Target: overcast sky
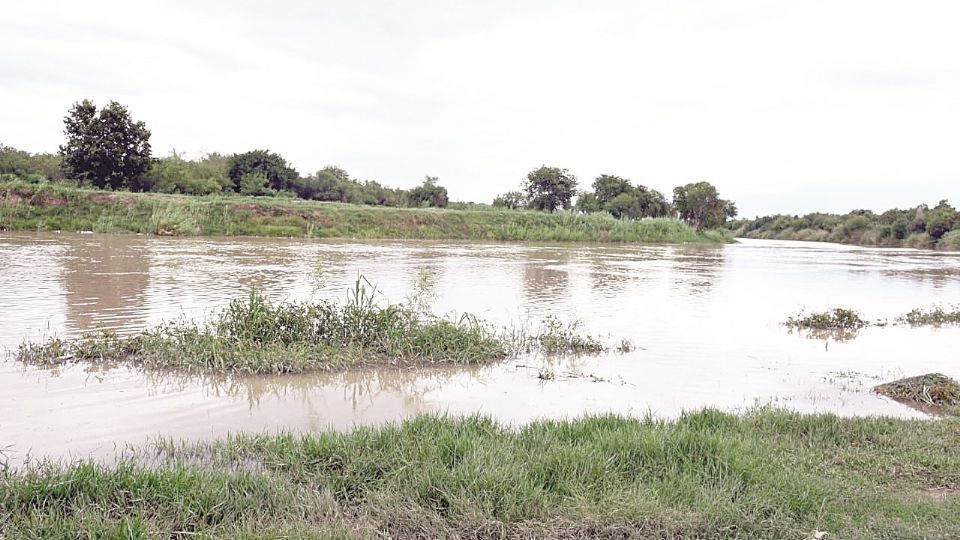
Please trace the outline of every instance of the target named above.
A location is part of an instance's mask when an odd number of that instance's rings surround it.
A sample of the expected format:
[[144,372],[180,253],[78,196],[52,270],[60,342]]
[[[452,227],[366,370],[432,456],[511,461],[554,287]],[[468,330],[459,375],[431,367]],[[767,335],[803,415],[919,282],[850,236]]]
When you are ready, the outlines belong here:
[[0,142],[30,151],[55,151],[62,138],[62,117],[74,100],[119,101],[151,129],[155,155],[174,149],[193,155],[264,148],[279,152],[304,174],[335,163],[357,177],[405,188],[419,183],[425,175],[438,176],[455,200],[489,201],[495,194],[517,188],[526,172],[543,163],[569,168],[586,188],[598,173],[616,174],[669,193],[675,185],[703,179],[712,182],[747,215],[889,208],[960,197],[960,1],[808,0],[781,2],[757,0],[459,1],[88,1],[7,0],[0,23]]

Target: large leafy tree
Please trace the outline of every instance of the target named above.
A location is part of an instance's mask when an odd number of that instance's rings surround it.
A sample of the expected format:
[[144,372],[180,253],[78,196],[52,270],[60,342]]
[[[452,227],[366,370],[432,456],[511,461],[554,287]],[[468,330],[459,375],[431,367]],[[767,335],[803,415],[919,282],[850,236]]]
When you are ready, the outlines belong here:
[[267,179],[268,188],[278,191],[290,190],[295,188],[299,176],[296,170],[289,166],[286,160],[278,154],[263,150],[255,150],[231,156],[229,163],[228,176],[232,180],[237,191],[241,190],[241,183],[246,175],[261,175]]
[[65,176],[98,187],[115,189],[128,188],[147,172],[151,164],[150,132],[142,121],[133,121],[127,108],[114,101],[98,111],[92,101],[84,100],[74,104],[64,119],[66,142],[58,149],[62,158],[61,166]]
[[600,175],[594,181],[592,185],[594,192],[582,194],[577,204],[578,209],[585,212],[605,211],[618,218],[639,219],[649,217],[662,217],[670,214],[670,206],[663,194],[656,190],[652,190],[642,185],[633,185],[629,180],[613,175]]
[[567,170],[554,167],[543,166],[530,172],[526,177],[523,188],[530,206],[537,209],[553,212],[559,208],[566,209],[571,208],[571,200],[576,192],[577,178]]
[[448,202],[448,193],[446,188],[439,185],[437,177],[426,176],[423,184],[412,189],[408,193],[408,204],[412,207],[435,207],[442,208],[447,206]]
[[736,206],[731,202],[720,198],[717,189],[711,184],[707,182],[699,182],[676,187],[674,191],[674,198],[673,205],[680,218],[699,230],[707,228],[714,228],[723,226],[727,219],[735,217],[737,213]]

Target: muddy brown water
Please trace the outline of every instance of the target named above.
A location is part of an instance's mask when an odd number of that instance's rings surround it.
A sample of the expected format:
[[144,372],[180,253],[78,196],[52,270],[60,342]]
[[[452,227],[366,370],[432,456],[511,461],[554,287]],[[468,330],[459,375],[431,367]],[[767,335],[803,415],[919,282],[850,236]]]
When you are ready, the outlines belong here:
[[[610,345],[626,337],[637,347],[632,352],[562,360],[526,357],[486,366],[404,370],[385,368],[293,376],[192,376],[79,366],[56,369],[29,368],[9,360],[0,363],[0,453],[15,464],[27,456],[55,458],[104,457],[127,445],[140,445],[154,437],[206,439],[241,431],[314,431],[393,421],[421,413],[486,414],[511,423],[605,412],[666,417],[707,406],[733,411],[770,404],[800,411],[921,418],[926,414],[869,392],[877,382],[934,371],[960,378],[960,328],[868,328],[851,340],[814,339],[786,331],[779,323],[800,309],[818,310],[840,305],[861,309],[870,318],[892,317],[916,307],[960,303],[960,254],[876,249],[794,242],[750,241],[718,247],[499,244],[440,242],[334,242],[274,239],[170,239],[136,236],[0,233],[0,347],[13,351],[22,340],[75,335],[98,327],[129,333],[175,317],[203,318],[256,285],[272,299],[343,299],[360,272],[377,287],[383,301],[403,301],[426,282],[425,297],[437,313],[473,313],[499,325],[534,325],[547,315],[582,321],[584,331],[602,336]],[[548,369],[556,377],[545,382],[537,375]]]

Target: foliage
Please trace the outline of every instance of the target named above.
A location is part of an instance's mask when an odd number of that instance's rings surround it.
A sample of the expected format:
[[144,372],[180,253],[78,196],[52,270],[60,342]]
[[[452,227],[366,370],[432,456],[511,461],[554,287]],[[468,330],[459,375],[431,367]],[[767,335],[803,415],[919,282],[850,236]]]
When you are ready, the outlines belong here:
[[554,167],[549,167],[545,165],[528,173],[523,187],[528,203],[531,208],[553,212],[559,209],[570,209],[572,199],[576,191],[577,183],[576,177],[567,170]]
[[0,182],[0,230],[46,230],[154,233],[152,219],[158,208],[174,208],[188,219],[189,225],[173,233],[224,236],[281,236],[340,238],[450,239],[504,241],[646,242],[653,243],[722,243],[731,241],[732,235],[726,231],[697,231],[675,219],[660,218],[638,221],[620,220],[604,213],[585,215],[569,212],[550,213],[524,210],[493,209],[487,206],[466,208],[461,210],[441,209],[390,208],[310,201],[288,197],[247,197],[231,195],[204,198],[150,193],[104,192],[51,183],[33,184],[20,181]]
[[138,182],[132,186],[134,191],[152,191],[162,193],[178,193],[190,195],[208,195],[222,192],[224,190],[232,190],[234,186],[227,174],[227,158],[219,154],[208,154],[197,160],[187,160],[175,151],[171,151],[170,155],[154,161],[148,173]]
[[96,107],[89,99],[74,104],[64,119],[66,142],[60,148],[63,172],[66,177],[100,188],[127,189],[149,169],[151,161],[150,132],[142,121],[134,122],[126,108],[113,100],[98,112]]
[[448,202],[448,198],[447,189],[438,185],[438,178],[427,176],[422,185],[412,189],[408,192],[408,205],[411,207],[432,207],[443,208],[447,206]]
[[914,309],[907,313],[897,318],[897,322],[914,326],[931,326],[960,325],[960,307],[955,306],[953,309],[947,310],[941,307],[937,307],[929,309]]
[[247,172],[240,178],[239,185],[239,194],[247,196],[273,196],[277,194],[277,190],[271,189],[269,180],[263,172]]
[[31,154],[0,143],[0,175],[11,175],[21,179],[33,182],[44,180],[53,180],[58,181],[64,178],[61,169],[61,159],[59,155],[46,153]]
[[728,218],[736,217],[737,211],[735,205],[731,202],[720,198],[717,189],[711,184],[707,182],[698,182],[675,187],[673,205],[680,218],[698,229],[723,227]]
[[[266,178],[269,188],[276,191],[283,191],[292,189],[299,177],[298,173],[292,168],[281,155],[264,150],[255,150],[233,155],[229,160],[228,176],[234,183],[235,190],[239,192],[243,189],[242,182],[245,176],[252,174],[259,174]],[[252,189],[252,185],[247,185],[248,189]]]
[[498,196],[493,200],[492,206],[496,208],[502,208],[514,210],[527,207],[528,203],[524,194],[519,191],[510,191]]
[[659,217],[665,217],[671,214],[672,209],[661,192],[639,185],[635,186],[629,181],[617,176],[609,175],[601,175],[595,179],[592,185],[594,191],[581,194],[577,202],[577,210],[588,213],[592,212],[605,211],[618,218],[637,219]]
[[84,460],[67,463],[32,462],[23,468],[0,468],[0,532],[8,538],[389,538],[606,538],[790,539],[819,538],[828,530],[828,539],[956,538],[960,529],[960,498],[954,490],[960,480],[960,420],[949,417],[937,422],[874,417],[841,418],[830,414],[807,415],[772,409],[752,410],[740,417],[710,409],[684,413],[672,420],[601,415],[569,420],[538,420],[516,427],[481,416],[420,416],[395,424],[311,433],[236,434],[221,440],[197,442],[161,440],[102,464]]
[[802,329],[825,330],[857,330],[863,328],[869,324],[857,311],[844,308],[835,308],[829,311],[806,314],[800,314],[789,318],[785,323],[786,326]]
[[866,210],[855,210],[845,215],[813,213],[802,216],[777,215],[732,221],[727,227],[740,237],[792,240],[823,241],[881,247],[908,247],[926,249],[960,250],[960,215],[948,201],[942,200],[932,209],[924,204],[906,210],[892,209],[879,214]]

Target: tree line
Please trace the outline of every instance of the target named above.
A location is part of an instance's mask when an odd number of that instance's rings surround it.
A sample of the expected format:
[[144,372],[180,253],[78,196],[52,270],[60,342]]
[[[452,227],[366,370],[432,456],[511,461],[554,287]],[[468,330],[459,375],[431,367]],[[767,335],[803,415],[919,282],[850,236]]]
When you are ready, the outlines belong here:
[[939,249],[960,250],[960,213],[945,199],[933,207],[923,204],[907,209],[892,209],[878,214],[869,210],[854,210],[847,214],[810,213],[804,216],[790,215],[776,215],[731,221],[727,225],[737,236],[770,239],[818,241],[885,247],[897,247],[902,246],[929,249]]
[[[373,180],[361,181],[354,179],[341,167],[328,166],[312,174],[301,175],[279,154],[261,149],[230,155],[211,153],[192,161],[173,151],[166,157],[153,158],[150,142],[151,132],[142,121],[135,121],[126,107],[114,101],[99,109],[89,99],[73,104],[64,119],[65,141],[57,154],[33,154],[0,145],[0,176],[9,175],[30,181],[71,181],[103,189],[199,195],[230,193],[252,196],[283,196],[314,200],[385,206],[446,207],[450,204],[447,190],[436,177],[427,176],[421,185],[410,189],[389,188]],[[716,188],[707,182],[691,183],[674,189],[672,201],[668,201],[662,193],[614,175],[601,175],[594,180],[591,190],[579,191],[577,178],[565,168],[542,166],[527,174],[520,189],[495,197],[493,207],[544,211],[571,210],[585,213],[606,212],[620,219],[679,217],[698,229],[722,227],[728,218],[736,217],[736,206],[720,197]]]
[[601,174],[592,183],[592,191],[577,191],[578,179],[566,169],[544,165],[528,173],[520,190],[508,192],[496,197],[492,203],[496,207],[515,209],[527,208],[553,212],[560,209],[573,209],[584,213],[605,212],[622,219],[637,219],[667,217],[678,217],[699,230],[722,227],[728,219],[736,216],[737,210],[733,202],[720,198],[717,188],[708,182],[698,182],[676,187],[673,192],[673,202],[668,201],[661,192],[614,175]]
[[164,157],[153,158],[150,142],[151,133],[142,121],[135,121],[126,107],[114,101],[99,109],[88,99],[73,105],[64,119],[65,141],[57,154],[32,154],[0,144],[0,175],[10,175],[26,181],[67,181],[103,189],[199,195],[227,193],[255,196],[282,196],[324,201],[390,206],[446,207],[449,202],[447,190],[439,184],[438,178],[427,176],[421,185],[411,189],[389,188],[373,180],[361,181],[352,179],[343,168],[329,166],[303,177],[279,154],[265,150],[256,150],[230,155],[211,153],[191,161],[175,151]]

